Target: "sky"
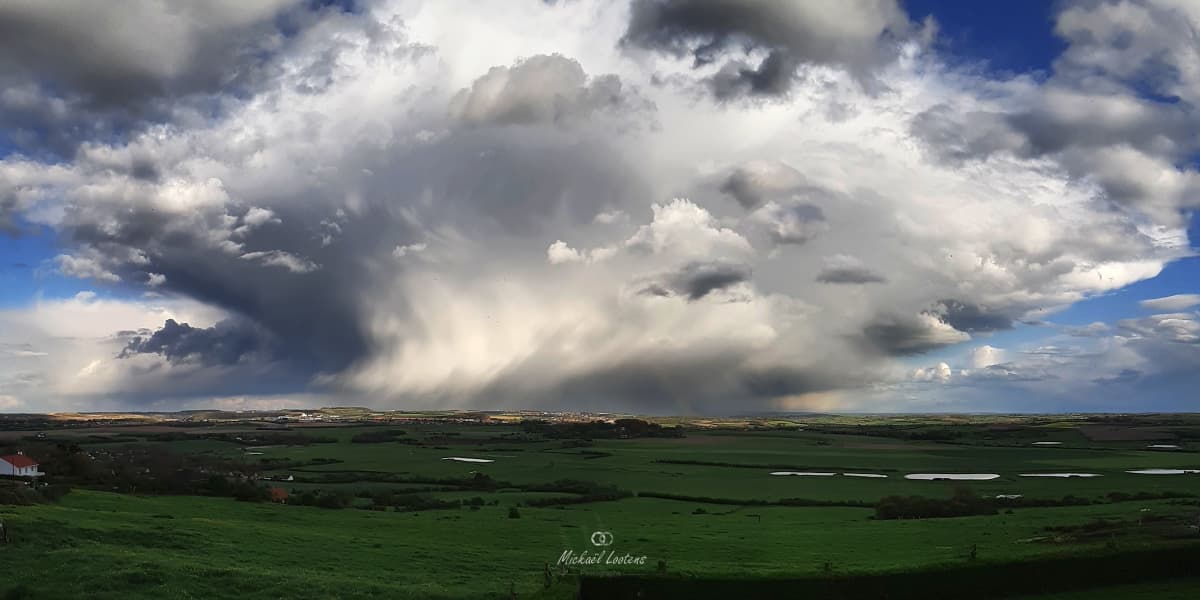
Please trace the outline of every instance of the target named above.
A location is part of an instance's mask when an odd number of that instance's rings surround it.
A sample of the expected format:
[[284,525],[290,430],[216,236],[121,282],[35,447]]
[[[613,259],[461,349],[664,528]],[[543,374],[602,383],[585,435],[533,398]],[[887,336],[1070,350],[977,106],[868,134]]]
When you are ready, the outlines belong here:
[[0,412],[280,408],[349,405],[413,409],[530,409],[678,414],[790,412],[1127,412],[1200,410],[1194,391],[1200,383],[1200,111],[1200,4],[1184,0],[1079,0],[972,3],[931,0],[545,0],[175,1],[12,0],[0,6]]

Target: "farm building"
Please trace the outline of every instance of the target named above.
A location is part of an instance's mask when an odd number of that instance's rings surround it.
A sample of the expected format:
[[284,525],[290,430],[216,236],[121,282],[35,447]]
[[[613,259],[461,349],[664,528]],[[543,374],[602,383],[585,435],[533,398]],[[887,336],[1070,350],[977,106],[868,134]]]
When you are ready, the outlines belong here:
[[0,456],[0,475],[27,477],[34,477],[43,475],[38,469],[39,463],[25,455],[19,453],[14,455]]

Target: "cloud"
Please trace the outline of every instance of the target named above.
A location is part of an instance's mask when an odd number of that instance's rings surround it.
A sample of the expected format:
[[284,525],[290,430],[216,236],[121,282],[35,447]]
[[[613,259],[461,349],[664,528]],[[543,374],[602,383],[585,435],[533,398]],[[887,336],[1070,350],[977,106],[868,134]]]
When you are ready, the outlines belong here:
[[119,276],[103,267],[97,259],[84,256],[75,256],[62,254],[55,257],[59,272],[67,276],[83,279],[93,279],[108,282],[117,282],[121,280]]
[[928,368],[919,368],[913,371],[912,378],[918,381],[935,381],[943,383],[950,381],[953,375],[951,367],[945,362],[939,362],[936,366]]
[[970,351],[969,360],[971,368],[976,369],[991,367],[1005,362],[1004,358],[1005,354],[1005,350],[985,344],[974,348]]
[[722,253],[752,253],[751,244],[741,235],[732,229],[720,226],[707,210],[686,199],[677,198],[668,203],[652,205],[653,218],[650,224],[641,226],[625,243],[626,247],[634,251],[658,254],[668,254],[685,257],[704,257]]
[[428,247],[427,243],[422,242],[396,246],[393,250],[392,255],[397,258],[403,258],[409,255],[423,253]]
[[1079,327],[1064,327],[1063,332],[1070,336],[1081,337],[1094,337],[1107,334],[1112,329],[1108,324],[1101,322],[1094,322],[1085,326]]
[[1051,157],[1073,176],[1093,182],[1115,206],[1151,214],[1158,223],[1182,223],[1182,212],[1196,208],[1200,181],[1193,170],[1184,166],[1199,149],[1200,122],[1189,107],[1200,99],[1200,58],[1188,41],[1200,22],[1200,12],[1180,3],[1126,0],[1100,3],[1081,1],[1065,3],[1055,19],[1055,31],[1066,43],[1066,50],[1054,63],[1050,78],[1042,84],[1021,76],[1005,82],[978,81],[974,84],[988,89],[990,98],[959,98],[935,105],[916,115],[910,129],[939,159],[956,164],[1007,155],[1028,158]]
[[138,353],[158,354],[172,363],[193,360],[205,365],[229,365],[236,364],[248,355],[264,351],[268,344],[265,333],[257,329],[253,324],[228,319],[223,320],[208,328],[196,328],[169,318],[161,328],[148,337],[134,336],[120,353],[119,358],[127,358]]
[[[1165,385],[1195,364],[1188,307],[1095,328],[1041,327],[1031,343],[975,363],[964,341],[1049,318],[1072,304],[1148,279],[1191,251],[1180,212],[1194,203],[1196,134],[1182,26],[1169,25],[1169,45],[1132,30],[1127,46],[1111,35],[1109,3],[1063,21],[1071,52],[1049,74],[996,77],[936,51],[893,2],[821,3],[724,0],[488,4],[379,0],[352,12],[310,5],[188,7],[164,17],[180,42],[158,55],[126,57],[111,49],[141,47],[122,30],[80,32],[76,15],[19,4],[22,14],[55,13],[39,25],[111,62],[98,76],[120,102],[103,102],[95,82],[76,68],[80,50],[25,39],[33,54],[4,53],[0,123],[30,123],[28,133],[0,126],[11,153],[0,156],[0,228],[10,233],[42,232],[58,246],[44,268],[98,282],[97,294],[0,310],[0,342],[48,353],[54,360],[0,354],[0,391],[36,408],[67,406],[192,406],[210,399],[330,398],[388,406],[581,408],[733,412],[816,405],[830,409],[902,409],[923,383],[970,410],[1014,389],[1062,407],[1103,401],[1091,380],[1137,369],[1136,386]],[[937,351],[952,373],[914,380],[912,356]],[[131,4],[129,23],[153,23],[160,5]],[[1154,90],[1180,95],[1177,102],[1131,91],[1151,71]],[[225,60],[215,80],[199,56]],[[1158,53],[1176,69],[1144,69]],[[697,81],[720,98],[697,97]]]
[[120,26],[96,26],[113,20],[108,8],[82,0],[48,3],[31,0],[15,0],[0,7],[0,81],[5,92],[0,97],[0,138],[34,155],[70,156],[82,142],[122,136],[151,122],[166,122],[181,114],[196,114],[221,103],[226,92],[252,93],[275,75],[272,60],[289,42],[289,33],[313,26],[322,10],[294,0],[269,0],[247,3],[222,0],[201,5],[177,1],[132,0],[122,6]]
[[275,250],[259,251],[243,254],[239,257],[244,260],[257,261],[264,265],[283,268],[293,273],[300,274],[308,273],[318,269],[319,265],[285,251]]
[[810,204],[797,202],[783,203],[769,202],[754,212],[750,218],[765,230],[775,244],[803,244],[829,230],[824,213],[820,207]]
[[759,206],[768,198],[784,195],[800,189],[805,183],[803,176],[795,169],[779,161],[754,161],[738,167],[729,174],[720,187],[721,191],[731,196],[746,209],[750,210]]
[[[787,93],[792,87],[796,71],[803,64],[838,65],[859,73],[882,62],[889,53],[886,37],[896,40],[908,37],[915,30],[895,0],[858,0],[838,3],[784,2],[757,0],[635,0],[631,7],[631,18],[621,43],[680,57],[691,55],[695,68],[724,61],[707,82],[717,99],[728,99],[744,95],[776,96]],[[754,49],[757,57],[741,56],[731,51],[739,47]]]
[[970,340],[970,336],[929,314],[922,314],[915,317],[904,317],[893,315],[883,315],[868,323],[862,330],[862,341],[868,346],[886,354],[897,355],[905,355],[920,354],[959,342]]
[[593,220],[594,223],[606,225],[629,222],[629,215],[623,211],[619,210],[607,210],[603,212],[597,213]]
[[641,293],[654,296],[683,296],[689,301],[697,301],[715,292],[727,289],[735,285],[749,281],[751,277],[751,270],[747,265],[716,261],[711,262],[690,262],[678,271],[661,276],[655,281],[648,283]]
[[1125,332],[1138,338],[1167,341],[1184,344],[1200,344],[1200,317],[1192,313],[1167,313],[1136,319],[1126,319],[1118,321],[1118,326]]
[[887,281],[886,277],[869,268],[857,258],[849,255],[835,255],[824,259],[822,268],[816,278],[817,282],[832,284],[858,284],[883,283]]
[[520,61],[511,67],[496,66],[475,81],[469,89],[462,90],[451,102],[450,111],[453,117],[468,125],[502,125],[547,123],[565,126],[588,118],[596,113],[619,113],[627,117],[650,108],[635,93],[623,88],[620,78],[614,74],[588,78],[578,61],[556,54],[534,56]]
[[1178,294],[1159,298],[1149,299],[1139,301],[1139,305],[1143,308],[1159,311],[1171,312],[1185,310],[1194,306],[1200,305],[1200,294]]
[[984,306],[969,304],[956,300],[941,300],[930,310],[948,325],[958,330],[970,333],[977,332],[986,332],[1011,329],[1014,321],[1012,317]]

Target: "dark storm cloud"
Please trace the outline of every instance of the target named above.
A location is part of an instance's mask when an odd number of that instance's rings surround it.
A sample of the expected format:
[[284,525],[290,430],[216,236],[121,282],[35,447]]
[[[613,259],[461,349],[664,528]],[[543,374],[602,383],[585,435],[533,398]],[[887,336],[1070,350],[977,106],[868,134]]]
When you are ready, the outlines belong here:
[[910,124],[911,133],[926,144],[930,151],[941,160],[954,164],[985,158],[996,152],[1009,151],[1022,155],[1027,154],[1028,141],[1021,133],[1013,129],[1004,115],[985,111],[957,112],[950,106],[943,104],[933,107],[914,116]]
[[941,320],[957,330],[970,333],[979,332],[987,332],[1012,329],[1014,320],[1012,316],[992,310],[987,307],[951,299],[942,299],[930,310]]
[[689,301],[697,301],[713,293],[750,280],[752,272],[748,265],[719,261],[689,263],[676,272],[665,275],[659,280],[647,284],[639,293],[656,296],[683,296]]
[[913,317],[904,317],[897,315],[880,315],[864,326],[858,339],[860,345],[875,352],[900,356],[920,354],[969,339],[966,335],[947,326],[942,322]]
[[535,55],[510,67],[495,66],[474,82],[471,88],[462,90],[451,102],[450,112],[456,118],[469,125],[493,124],[498,125],[548,123],[563,125],[580,122],[597,113],[618,112],[627,118],[638,112],[650,110],[654,107],[623,85],[617,75],[603,75],[589,78],[576,60],[557,55]]
[[835,257],[826,260],[816,279],[819,283],[838,284],[854,284],[887,283],[886,277],[851,257]]
[[1154,155],[1183,156],[1197,148],[1196,138],[1200,135],[1200,120],[1192,108],[1172,103],[1156,103],[1129,96],[1124,97],[1096,96],[1060,91],[1051,99],[1041,99],[1039,104],[1011,113],[980,111],[959,112],[944,103],[915,115],[910,124],[910,131],[942,159],[954,163],[985,158],[1003,151],[1027,158],[1056,154],[1073,149],[1094,149],[1112,146],[1128,146]]
[[[580,410],[620,411],[625,410],[648,414],[730,413],[740,414],[779,409],[771,402],[778,397],[833,390],[852,384],[849,380],[840,379],[837,370],[793,368],[754,369],[743,366],[744,358],[736,353],[716,352],[694,356],[681,356],[669,354],[631,357],[618,363],[570,376],[538,392],[548,405]],[[544,370],[540,363],[508,373],[479,393],[500,405],[518,407],[528,406],[529,391],[522,384],[537,376],[526,373],[525,369]]]
[[[149,272],[166,276],[157,291],[192,298],[241,316],[270,332],[279,342],[279,357],[301,371],[337,373],[370,353],[363,297],[381,283],[397,278],[406,265],[392,256],[395,247],[427,242],[430,229],[450,224],[481,239],[503,240],[540,230],[551,219],[563,216],[574,222],[587,223],[613,198],[641,194],[641,180],[629,177],[619,154],[553,126],[512,131],[474,128],[451,134],[435,142],[385,153],[363,148],[344,158],[344,175],[316,182],[284,200],[260,193],[253,200],[274,212],[239,234],[252,211],[228,206],[229,212],[191,213],[187,221],[151,206],[124,206],[118,211],[96,212],[90,204],[70,205],[60,229],[71,246],[92,249],[123,282],[145,281]],[[360,199],[356,210],[343,210],[335,200],[344,197],[347,189],[355,189]],[[393,299],[387,307],[398,319],[409,309],[401,299]],[[220,234],[241,245],[235,252],[211,241]],[[419,201],[426,193],[439,201],[424,207]],[[135,249],[144,259],[128,260]],[[455,248],[434,248],[441,252],[454,252]]]
[[884,283],[887,281],[885,277],[867,268],[826,268],[818,273],[817,281],[822,283],[837,284],[855,284]]
[[293,2],[276,0],[257,4],[126,1],[119,16],[106,13],[109,8],[87,1],[42,2],[34,0],[14,0],[0,5],[0,74],[49,82],[67,95],[77,95],[98,106],[129,106],[166,94],[218,89],[243,75],[252,55],[269,49],[276,30],[272,17]]
[[1143,375],[1141,371],[1134,369],[1124,369],[1114,376],[1096,378],[1092,380],[1095,383],[1103,385],[1117,385],[1134,383],[1140,379]]
[[265,338],[266,334],[251,323],[229,319],[221,321],[209,328],[195,328],[186,323],[181,324],[169,318],[160,329],[147,337],[135,336],[120,353],[119,358],[126,358],[139,353],[157,354],[171,362],[195,361],[206,366],[217,365],[233,365],[250,355],[266,351],[269,343]]
[[744,95],[779,96],[790,91],[798,66],[806,63],[839,65],[860,73],[887,56],[880,43],[888,35],[900,38],[910,35],[911,25],[894,0],[862,0],[833,3],[775,0],[635,0],[631,8],[631,19],[622,40],[623,44],[680,56],[692,56],[695,67],[716,63],[726,49],[755,49],[767,54],[756,65],[737,59],[728,59],[708,82],[712,92],[719,99],[728,99]]
[[[156,211],[131,211],[117,227],[105,230],[90,223],[79,224],[72,232],[73,241],[102,249],[107,255],[119,255],[124,248],[138,248],[146,254],[147,264],[125,265],[119,272],[125,281],[136,280],[136,271],[163,274],[167,280],[159,289],[204,301],[242,316],[275,335],[281,342],[281,354],[301,368],[325,371],[342,369],[364,353],[368,346],[361,328],[358,297],[370,276],[357,252],[381,254],[404,239],[405,227],[379,210],[341,224],[344,233],[335,243],[324,247],[318,232],[318,221],[327,215],[310,205],[280,212],[284,226],[259,228],[245,238],[243,254],[231,253],[212,248],[206,238],[207,231],[180,232],[166,218]],[[241,257],[281,251],[302,261],[312,261],[320,267],[303,273],[257,260],[246,260]]]
[[340,8],[290,0],[269,0],[261,2],[206,2],[130,0],[115,14],[107,4],[78,0],[53,2],[14,0],[0,4],[0,133],[0,141],[36,157],[69,157],[82,141],[119,139],[148,125],[220,112],[230,100],[251,95],[264,83],[278,75],[270,59],[299,32],[315,26],[326,13],[340,12]]

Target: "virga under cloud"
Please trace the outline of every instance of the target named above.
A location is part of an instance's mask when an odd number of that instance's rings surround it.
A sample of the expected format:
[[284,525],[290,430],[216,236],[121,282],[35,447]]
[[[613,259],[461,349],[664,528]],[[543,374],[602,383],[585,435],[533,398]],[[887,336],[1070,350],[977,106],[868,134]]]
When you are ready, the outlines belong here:
[[[1055,25],[1068,47],[1046,76],[993,76],[939,54],[935,22],[913,22],[894,0],[829,3],[740,0],[651,0],[471,4],[377,0],[345,8],[308,3],[135,3],[120,27],[84,27],[106,11],[91,2],[71,11],[23,1],[0,8],[0,49],[0,143],[0,230],[13,235],[49,230],[60,248],[41,268],[115,294],[48,301],[0,311],[0,342],[28,354],[0,353],[0,395],[7,409],[179,406],[245,396],[379,405],[733,412],[809,408],[900,409],[924,389],[949,390],[967,410],[1021,385],[1064,403],[1093,397],[1105,376],[1123,385],[1174,377],[1197,365],[1195,304],[1186,295],[1145,301],[1149,314],[1062,337],[1095,341],[1079,352],[1027,354],[987,345],[983,340],[1091,297],[1154,277],[1170,262],[1189,255],[1185,214],[1198,206],[1198,173],[1184,160],[1199,150],[1200,59],[1188,41],[1200,15],[1184,3],[1122,0],[1090,9],[1064,2]],[[51,326],[54,316],[28,321],[29,310],[41,315],[92,313],[108,328]],[[961,364],[910,362],[962,347]],[[1129,14],[1145,26],[1116,30]]]

